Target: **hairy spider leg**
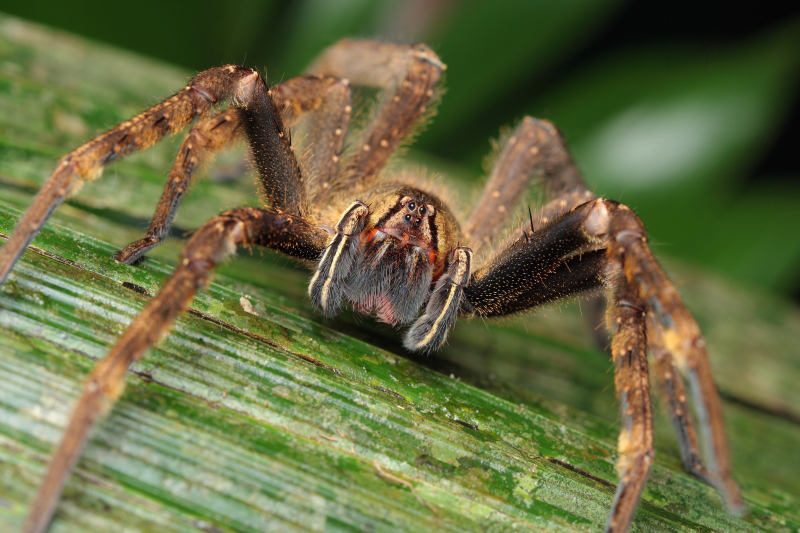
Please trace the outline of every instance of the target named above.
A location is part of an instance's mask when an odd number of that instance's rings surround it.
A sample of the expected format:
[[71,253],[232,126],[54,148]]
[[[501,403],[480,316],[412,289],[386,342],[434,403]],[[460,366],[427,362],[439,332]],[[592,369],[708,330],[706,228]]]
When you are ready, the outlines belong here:
[[537,227],[547,223],[561,213],[594,198],[593,194],[588,191],[569,154],[565,142],[555,126],[545,120],[525,117],[510,135],[504,135],[501,139],[498,154],[481,196],[475,205],[465,225],[464,230],[474,250],[480,254],[501,234],[511,213],[515,210],[524,194],[534,181],[543,180],[549,202],[540,210],[506,239],[506,247],[517,241],[524,235],[534,230],[534,219]]
[[302,179],[301,170],[293,151],[289,130],[285,128],[279,111],[275,102],[263,81],[259,78],[261,90],[254,92],[251,99],[238,108],[249,142],[253,162],[258,172],[260,185],[263,195],[268,201],[268,206],[276,211],[303,216],[308,216],[310,208]]
[[41,533],[45,531],[57,506],[63,486],[82,450],[89,432],[99,417],[110,410],[124,389],[124,377],[130,365],[141,359],[142,354],[170,329],[177,316],[187,308],[198,289],[207,285],[216,266],[235,251],[237,245],[254,245],[267,246],[302,260],[313,261],[321,252],[328,237],[327,233],[297,216],[254,208],[240,208],[223,213],[205,223],[195,232],[182,253],[180,263],[167,282],[118,340],[107,356],[100,361],[85,382],[84,389],[73,411],[62,440],[50,462],[44,479],[30,509],[23,529],[23,533]]
[[708,469],[713,475],[713,484],[722,492],[731,511],[740,515],[744,507],[738,487],[730,473],[730,456],[719,394],[712,375],[704,340],[696,322],[681,300],[675,287],[671,284],[649,249],[643,223],[627,206],[605,199],[603,203],[609,213],[611,251],[629,283],[636,289],[639,300],[644,303],[653,315],[652,323],[658,328],[660,341],[674,359],[678,367],[688,380],[691,392],[696,399],[695,405],[705,447]]
[[420,128],[426,112],[436,98],[435,87],[440,79],[445,66],[431,49],[421,44],[401,44],[354,40],[343,40],[326,49],[307,69],[308,73],[322,74],[348,79],[352,85],[377,87],[383,90],[372,116],[348,158],[344,170],[332,184],[332,192],[367,188],[371,186],[390,157],[401,144],[410,142],[413,131]]
[[661,329],[655,321],[654,314],[650,313],[648,317],[647,331],[650,350],[654,357],[656,362],[655,372],[662,392],[664,396],[678,440],[681,457],[686,470],[713,486],[716,482],[712,474],[702,462],[702,458],[686,394],[685,386],[674,359],[663,343]]
[[244,101],[249,99],[258,75],[253,70],[233,65],[228,65],[207,70],[195,77],[185,89],[146,111],[93,139],[61,158],[52,174],[37,194],[31,205],[22,216],[9,239],[0,251],[0,285],[4,282],[13,266],[25,248],[40,230],[55,208],[84,183],[99,176],[107,165],[132,152],[146,148],[165,137],[183,129],[193,118],[209,113],[217,102],[229,99]]
[[[651,314],[660,336],[656,338],[675,359],[680,367],[682,359],[699,406],[700,422],[705,433],[712,483],[720,489],[734,513],[741,509],[741,501],[737,486],[730,476],[729,457],[719,397],[714,385],[699,329],[649,250],[643,224],[628,207],[613,201],[598,199],[573,208],[500,251],[473,275],[465,290],[465,309],[480,316],[506,315],[579,292],[593,289],[605,284],[611,288],[612,305],[609,310],[609,325],[615,333],[611,352],[618,374],[616,381],[625,423],[619,444],[620,460],[620,481],[607,527],[608,531],[625,531],[630,523],[650,466],[652,447],[649,394],[644,394],[642,370],[636,370],[634,360],[646,362],[646,342],[644,310]],[[679,434],[690,432],[684,412],[672,416],[682,422]],[[677,407],[676,402],[667,402],[671,410]],[[695,467],[691,472],[697,474],[703,471]]]
[[645,309],[637,299],[636,290],[623,278],[613,281],[611,295],[612,303],[607,316],[608,327],[613,335],[611,350],[615,369],[615,390],[620,402],[622,427],[618,440],[619,456],[617,466],[619,481],[605,529],[606,533],[622,533],[628,530],[648,477],[654,457],[653,429],[647,354],[647,340],[645,326]]
[[[204,100],[216,100],[213,94],[235,94],[235,102],[266,191],[276,195],[273,204],[278,212],[247,208],[232,210],[210,220],[197,231],[184,249],[179,266],[159,293],[126,331],[106,358],[101,361],[89,377],[63,438],[54,456],[23,528],[24,533],[44,532],[51,519],[66,479],[82,449],[89,431],[101,413],[108,411],[123,390],[125,372],[170,326],[178,314],[186,308],[199,287],[207,285],[211,273],[218,263],[235,251],[237,244],[265,244],[280,251],[310,262],[319,257],[328,238],[328,233],[297,216],[302,204],[302,185],[288,133],[284,128],[280,116],[263,80],[253,71],[237,77],[231,76],[240,67],[223,67],[199,74],[189,86],[189,99],[196,92]],[[151,121],[154,108],[163,115],[165,104],[161,103],[99,138],[125,138],[129,122]],[[105,147],[114,154],[124,148]]]
[[306,196],[312,206],[323,205],[331,191],[331,186],[339,171],[343,151],[352,113],[350,82],[345,79],[321,75],[307,75],[290,79],[272,88],[271,93],[283,115],[285,126],[292,131],[292,145],[301,169],[302,179],[306,192]]
[[[299,157],[298,162],[306,189],[310,179],[315,178],[321,181],[328,181],[335,174],[349,120],[349,114],[346,110],[350,101],[350,91],[347,83],[336,78],[316,76],[306,76],[288,80],[270,91],[282,115],[287,128],[292,127],[306,115],[311,115],[314,120],[322,120],[331,129],[315,128],[304,136],[305,145],[315,147],[312,158]],[[239,139],[243,131],[241,115],[234,106],[202,120],[186,134],[168,177],[167,183],[158,204],[145,238],[130,244],[113,256],[117,260],[131,265],[166,238],[182,198],[190,186],[196,171],[203,163],[212,159],[216,152],[229,146]]]
[[[712,472],[711,483],[721,490],[732,512],[742,512],[742,502],[738,487],[730,475],[730,458],[719,396],[712,376],[703,338],[695,321],[653,256],[646,242],[644,225],[628,207],[614,202],[600,201],[606,206],[620,241],[608,236],[610,254],[621,254],[617,261],[627,280],[636,289],[639,300],[655,319],[650,322],[658,328],[655,340],[670,353],[681,372],[688,378],[691,392],[697,400],[697,412],[710,469],[703,467],[697,452],[691,460],[695,467],[687,465],[687,469],[701,478],[708,469]],[[594,197],[585,185],[572,161],[562,135],[547,121],[526,118],[508,139],[494,168],[506,167],[506,161],[518,164],[524,172],[493,173],[481,198],[469,219],[467,227],[473,229],[473,235],[491,234],[493,221],[502,222],[498,214],[508,207],[503,201],[512,202],[517,191],[522,190],[530,179],[538,175],[543,177],[547,194],[551,200],[507,238],[505,250],[509,250],[551,224],[561,213]],[[694,434],[689,413],[677,403],[668,400],[669,409],[682,408],[681,412],[672,414],[675,424],[681,422],[680,437]],[[501,252],[488,263],[504,259],[507,252]],[[690,442],[682,442],[682,449],[691,449]],[[525,150],[537,157],[532,159],[525,157]],[[598,220],[596,216],[591,223],[596,227]],[[591,232],[599,235],[597,228],[591,228]]]
[[459,315],[491,317],[511,314],[554,301],[565,296],[596,290],[603,286],[602,269],[606,262],[605,249],[585,249],[592,241],[581,229],[592,207],[589,203],[565,213],[546,227],[522,239],[499,253],[473,274],[473,252],[469,247],[454,248],[446,273],[438,280],[430,297],[424,313],[404,335],[404,347],[416,351],[431,351],[441,346]]
[[191,182],[195,170],[221,148],[234,142],[241,132],[241,124],[237,110],[233,108],[229,108],[219,113],[203,119],[186,134],[169,174],[165,188],[161,196],[145,237],[128,245],[113,256],[117,261],[132,264],[139,260],[143,255],[163,241],[167,236],[180,203]]
[[619,484],[613,500],[606,531],[626,531],[631,521],[649,472],[653,457],[652,423],[646,353],[645,314],[634,290],[622,274],[622,269],[614,261],[614,240],[605,238],[610,218],[604,200],[594,200],[573,208],[500,252],[476,272],[465,291],[470,310],[477,315],[486,317],[507,315],[571,295],[610,285],[612,303],[608,317],[608,326],[613,333],[612,354],[615,365],[615,385],[620,399],[623,425],[618,443],[619,459],[618,464]]
[[589,250],[576,254],[591,244],[592,238],[582,229],[593,208],[592,203],[586,203],[562,215],[551,223],[520,239],[511,246],[499,252],[473,274],[465,291],[468,312],[484,317],[503,316],[526,310],[578,292],[588,291],[601,287],[601,272],[604,261],[603,250]]

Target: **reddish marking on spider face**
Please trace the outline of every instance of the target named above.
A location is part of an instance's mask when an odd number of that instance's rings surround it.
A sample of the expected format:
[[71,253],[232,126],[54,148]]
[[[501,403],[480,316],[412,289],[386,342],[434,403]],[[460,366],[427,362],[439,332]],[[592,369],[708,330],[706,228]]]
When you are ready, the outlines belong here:
[[429,244],[414,236],[395,228],[376,228],[366,231],[366,236],[362,242],[367,243],[371,242],[381,233],[392,237],[397,240],[400,246],[410,246],[417,247],[426,252],[429,265],[434,265],[436,261],[437,255],[435,251],[431,249]]

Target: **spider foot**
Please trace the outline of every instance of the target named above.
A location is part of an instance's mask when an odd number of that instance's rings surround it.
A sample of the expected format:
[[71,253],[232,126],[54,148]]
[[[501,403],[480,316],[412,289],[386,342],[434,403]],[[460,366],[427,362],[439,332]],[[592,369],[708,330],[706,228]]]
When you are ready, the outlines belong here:
[[144,261],[144,255],[159,244],[162,240],[155,237],[148,237],[134,242],[112,255],[112,258],[116,261],[130,265],[138,264]]

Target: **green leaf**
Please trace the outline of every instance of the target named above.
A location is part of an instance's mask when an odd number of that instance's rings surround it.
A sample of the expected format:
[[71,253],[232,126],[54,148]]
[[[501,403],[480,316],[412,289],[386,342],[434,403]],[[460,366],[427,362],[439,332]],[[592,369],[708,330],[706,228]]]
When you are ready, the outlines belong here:
[[[220,272],[168,335],[130,372],[122,399],[96,429],[64,493],[52,531],[393,531],[597,531],[605,522],[614,490],[618,417],[608,360],[593,348],[577,305],[502,324],[462,323],[439,357],[419,358],[400,351],[396,331],[347,316],[327,322],[314,313],[304,294],[308,275],[275,256],[243,253]],[[140,266],[119,265],[109,255],[140,235],[159,194],[171,147],[169,143],[119,164],[57,211],[0,291],[0,530],[18,530],[85,376],[168,276],[182,242],[170,239]],[[716,491],[685,474],[664,413],[657,416],[658,458],[633,525],[640,530],[709,531],[778,531],[800,529],[798,458],[799,443],[800,311],[782,301],[730,285],[692,269],[668,264],[706,333],[726,410],[736,473],[752,512],[741,520],[726,515]],[[0,233],[6,236],[59,156],[100,129],[185,84],[186,73],[0,16]],[[182,208],[180,222],[186,229],[242,200],[249,186],[202,181]]]

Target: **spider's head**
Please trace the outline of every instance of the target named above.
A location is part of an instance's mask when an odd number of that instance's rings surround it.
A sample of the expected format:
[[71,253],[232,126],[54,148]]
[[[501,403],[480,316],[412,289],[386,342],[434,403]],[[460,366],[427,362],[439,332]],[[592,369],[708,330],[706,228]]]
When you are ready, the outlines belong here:
[[361,255],[347,280],[347,297],[360,312],[374,313],[379,320],[391,324],[406,324],[414,320],[429,294],[432,285],[441,274],[453,242],[457,240],[458,228],[453,218],[440,200],[419,190],[411,188],[401,188],[373,202],[369,221],[361,235]]
[[376,239],[381,240],[390,237],[397,241],[398,248],[413,247],[427,255],[428,262],[432,265],[436,262],[438,239],[438,233],[436,225],[436,207],[430,203],[426,203],[426,198],[420,195],[411,196],[407,194],[396,201],[392,209],[376,220],[375,224],[363,238],[367,243]]

